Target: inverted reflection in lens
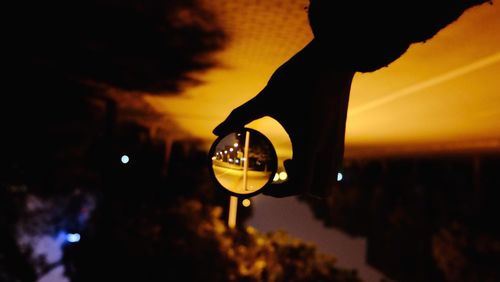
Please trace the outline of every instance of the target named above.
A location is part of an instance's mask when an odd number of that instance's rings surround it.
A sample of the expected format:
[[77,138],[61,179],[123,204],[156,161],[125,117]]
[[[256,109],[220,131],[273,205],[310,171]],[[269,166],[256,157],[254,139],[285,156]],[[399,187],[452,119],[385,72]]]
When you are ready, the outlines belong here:
[[210,154],[212,165],[213,174],[218,183],[230,192],[241,195],[245,195],[255,193],[264,188],[266,184],[270,182],[276,171],[277,161],[276,153],[270,141],[263,135],[257,131],[246,128],[239,131],[231,133],[217,140],[212,146]]

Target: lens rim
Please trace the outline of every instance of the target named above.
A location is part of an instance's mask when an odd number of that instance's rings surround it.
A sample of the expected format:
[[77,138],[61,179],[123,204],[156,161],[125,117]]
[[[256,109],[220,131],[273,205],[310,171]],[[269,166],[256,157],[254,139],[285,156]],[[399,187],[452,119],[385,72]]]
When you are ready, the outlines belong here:
[[[257,130],[251,128],[243,127],[242,129],[236,130],[224,135],[218,136],[212,144],[208,152],[208,156],[207,160],[209,173],[214,183],[224,191],[228,193],[229,195],[234,196],[241,198],[249,198],[258,194],[262,193],[271,186],[272,181],[277,171],[278,167],[278,159],[275,147],[269,139],[262,133]],[[212,156],[214,155],[216,148],[220,141],[226,137],[231,134],[243,133],[249,131],[253,135],[257,135],[262,138],[263,142],[267,143],[271,149],[269,153],[272,160],[270,169],[271,173],[269,178],[267,182],[259,189],[253,192],[249,193],[241,194],[230,190],[221,184],[215,175],[213,167]]]

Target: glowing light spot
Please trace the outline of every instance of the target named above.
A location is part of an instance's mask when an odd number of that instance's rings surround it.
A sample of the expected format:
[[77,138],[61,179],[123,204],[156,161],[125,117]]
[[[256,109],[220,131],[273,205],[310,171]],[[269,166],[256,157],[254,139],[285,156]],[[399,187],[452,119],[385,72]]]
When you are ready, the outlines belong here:
[[230,148],[229,151],[232,152],[235,150],[232,148]]
[[343,178],[342,172],[341,174],[340,171],[337,175],[337,181],[341,181]]
[[213,158],[212,156],[212,160],[216,160],[216,159],[215,155]]
[[225,149],[224,154],[227,154],[227,150],[226,151]]
[[287,177],[288,177],[286,172],[283,171],[279,173],[279,179],[283,181],[287,179]]
[[127,155],[123,155],[121,158],[121,162],[124,164],[127,164],[130,160],[128,156]]
[[236,158],[235,163],[237,163],[238,165],[239,161],[238,158],[237,160]]
[[238,143],[234,143],[234,147],[238,147],[239,144]]
[[68,233],[66,236],[66,240],[71,243],[75,243],[80,241],[81,237],[80,234],[76,233]]
[[242,200],[242,205],[245,207],[249,207],[251,205],[251,201],[249,199],[246,199]]
[[228,159],[229,162],[233,162],[233,159],[231,158]]
[[279,174],[277,173],[276,172],[273,178],[274,183],[275,182],[279,180]]

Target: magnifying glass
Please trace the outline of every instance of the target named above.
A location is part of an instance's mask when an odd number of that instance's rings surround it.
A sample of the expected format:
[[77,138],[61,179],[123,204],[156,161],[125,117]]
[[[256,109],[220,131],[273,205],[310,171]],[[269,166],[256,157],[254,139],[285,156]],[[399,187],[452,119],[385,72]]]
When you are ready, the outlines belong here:
[[219,136],[212,145],[209,151],[209,171],[220,187],[224,189],[233,196],[242,197],[250,197],[262,192],[269,187],[276,173],[278,165],[277,155],[273,145],[267,137],[258,131],[250,128],[244,128],[230,133],[224,136]]

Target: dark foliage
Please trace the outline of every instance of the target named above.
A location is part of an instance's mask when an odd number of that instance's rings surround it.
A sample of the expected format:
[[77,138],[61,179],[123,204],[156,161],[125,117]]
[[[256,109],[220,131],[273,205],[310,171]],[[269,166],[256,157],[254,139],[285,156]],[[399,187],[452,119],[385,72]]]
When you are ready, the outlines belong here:
[[103,0],[99,1],[58,1],[22,3],[11,12],[17,14],[12,26],[15,38],[9,43],[14,45],[15,60],[22,65],[21,72],[50,72],[54,75],[61,75],[75,80],[88,81],[128,90],[158,92],[176,92],[184,82],[194,81],[191,72],[204,70],[216,64],[209,55],[214,51],[220,50],[225,41],[225,37],[213,15],[199,4],[197,0],[179,1],[150,0],[146,1],[124,1]]
[[328,226],[335,226],[353,235],[367,237],[368,247],[367,254],[369,263],[395,279],[405,281],[497,281],[500,276],[497,265],[500,257],[500,252],[497,246],[500,235],[500,226],[496,218],[500,211],[498,204],[500,178],[498,174],[500,167],[500,155],[493,155],[424,157],[347,162],[343,168],[344,179],[336,185],[332,196],[324,201],[302,198],[309,203],[316,216]]
[[[142,182],[152,189],[161,184],[165,144],[149,138],[149,130],[140,124],[124,122],[131,113],[122,110],[131,107],[144,117],[153,114],[140,103],[141,97],[135,94],[139,107],[125,105],[126,98],[109,94],[111,89],[120,89],[139,93],[176,94],[186,85],[196,82],[194,73],[205,70],[216,64],[210,55],[222,48],[225,42],[225,35],[210,12],[199,5],[198,1],[32,1],[10,2],[4,6],[6,25],[4,37],[4,89],[0,106],[0,127],[2,131],[0,150],[2,161],[0,165],[1,215],[0,278],[9,281],[33,281],[37,275],[29,261],[29,253],[23,253],[16,244],[16,225],[21,221],[37,220],[38,214],[24,214],[27,195],[40,197],[41,201],[50,201],[78,191],[98,196],[99,207],[108,205],[113,192],[119,191],[129,197],[133,192],[119,189],[122,183],[129,181],[129,188]],[[66,210],[66,222],[59,216],[51,217],[47,225],[79,229],[68,223],[73,216],[79,216],[80,209]],[[139,156],[128,170],[115,164],[125,151]],[[114,186],[105,186],[114,177]]]

